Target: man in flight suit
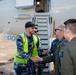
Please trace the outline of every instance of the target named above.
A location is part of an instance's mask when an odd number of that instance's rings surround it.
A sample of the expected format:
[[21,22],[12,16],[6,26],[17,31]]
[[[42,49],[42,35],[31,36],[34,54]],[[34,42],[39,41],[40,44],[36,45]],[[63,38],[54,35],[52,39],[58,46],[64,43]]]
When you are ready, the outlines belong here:
[[60,58],[59,60],[60,56],[61,54],[62,56],[62,52],[60,55],[59,52],[61,49],[62,48],[65,46],[67,41],[65,40],[64,35],[64,27],[65,26],[61,25],[59,26],[55,29],[55,33],[57,37],[59,40],[60,41],[56,44],[55,49],[52,55],[41,58],[39,56],[37,61],[42,61],[47,63],[50,62],[55,62],[55,73],[53,74],[57,75],[61,75],[59,70],[60,66]]
[[65,48],[64,48],[59,51],[63,52],[63,56],[60,58],[61,64],[61,69],[60,67],[61,75],[76,75],[76,19],[68,19],[68,20],[64,22],[65,26],[65,31],[64,29],[65,34],[65,38],[69,41],[68,42]]

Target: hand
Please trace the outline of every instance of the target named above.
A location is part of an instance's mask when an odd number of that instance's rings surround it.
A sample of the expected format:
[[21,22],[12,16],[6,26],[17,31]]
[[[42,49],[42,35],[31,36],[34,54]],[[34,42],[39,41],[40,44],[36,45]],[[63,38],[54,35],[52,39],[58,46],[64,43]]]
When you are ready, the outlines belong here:
[[31,60],[35,63],[37,63],[41,61],[43,61],[43,59],[41,57],[37,56],[35,57],[31,57],[30,60]]
[[47,54],[51,51],[48,50],[43,50],[42,54]]
[[37,57],[31,57],[30,60],[32,60],[35,64],[37,61]]
[[38,67],[38,63],[36,63],[35,62],[34,67]]
[[38,56],[36,57],[37,59],[36,63],[41,62],[39,61],[43,61],[44,60],[40,57]]

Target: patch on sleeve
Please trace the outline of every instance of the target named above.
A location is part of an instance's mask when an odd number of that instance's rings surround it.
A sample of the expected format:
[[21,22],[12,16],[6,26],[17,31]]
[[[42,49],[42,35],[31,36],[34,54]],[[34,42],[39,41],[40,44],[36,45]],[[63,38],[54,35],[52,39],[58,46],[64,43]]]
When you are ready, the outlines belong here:
[[62,51],[59,52],[59,57],[63,57],[64,52]]

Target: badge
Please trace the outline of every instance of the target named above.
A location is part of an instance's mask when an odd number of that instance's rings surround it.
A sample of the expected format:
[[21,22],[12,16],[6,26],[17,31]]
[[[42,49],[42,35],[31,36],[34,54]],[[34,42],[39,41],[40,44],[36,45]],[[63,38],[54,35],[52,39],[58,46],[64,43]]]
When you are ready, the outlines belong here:
[[63,57],[64,52],[62,51],[59,52],[59,57]]

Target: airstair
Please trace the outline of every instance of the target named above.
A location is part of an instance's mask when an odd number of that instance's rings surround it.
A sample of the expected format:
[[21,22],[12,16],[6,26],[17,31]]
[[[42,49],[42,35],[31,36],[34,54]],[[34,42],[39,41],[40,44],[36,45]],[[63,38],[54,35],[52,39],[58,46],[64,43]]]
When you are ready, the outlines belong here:
[[50,17],[49,13],[36,13],[35,16],[35,23],[38,24],[38,28],[39,30],[38,34],[42,41],[42,49],[45,49],[46,50],[50,48],[50,31],[51,33],[50,29],[51,25],[50,27]]
[[[38,24],[38,30],[39,30],[38,34],[42,42],[42,49],[45,50],[49,50],[50,48],[50,43],[51,31],[50,29],[52,28],[50,28],[51,26],[50,22],[51,24],[50,17],[49,13],[36,13],[35,16],[35,23]],[[48,68],[49,64],[46,64],[46,66],[43,71],[43,74],[42,75],[48,74],[49,75],[49,69]]]

